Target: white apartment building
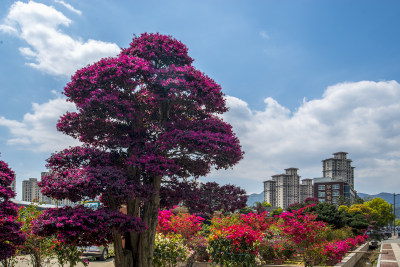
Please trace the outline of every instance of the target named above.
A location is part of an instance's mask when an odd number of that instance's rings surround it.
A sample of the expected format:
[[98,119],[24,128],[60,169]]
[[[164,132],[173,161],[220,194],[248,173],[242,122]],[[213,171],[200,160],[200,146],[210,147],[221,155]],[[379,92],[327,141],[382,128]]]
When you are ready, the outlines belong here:
[[307,198],[313,197],[313,179],[308,178],[302,180],[300,186],[300,202],[304,202]]
[[286,168],[284,174],[273,175],[271,180],[264,181],[264,201],[271,204],[273,208],[274,207],[280,207],[285,209],[291,204],[300,202],[308,197],[312,197],[312,179],[304,179],[300,186],[300,177],[298,174],[298,168]]
[[[24,180],[22,183],[22,201],[32,202],[33,201],[39,202],[47,204],[58,205],[64,206],[65,205],[74,205],[72,204],[74,203],[67,199],[61,200],[55,200],[44,195],[40,192],[40,189],[38,185],[38,181],[37,178],[29,178],[29,180]],[[41,177],[50,173],[47,172],[41,172]]]
[[32,202],[33,201],[41,201],[42,195],[39,188],[37,178],[29,178],[29,180],[24,180],[22,183],[22,201]]
[[347,159],[347,152],[335,152],[333,158],[329,158],[322,161],[323,169],[323,177],[330,178],[333,180],[342,180],[350,185],[354,190],[354,168],[356,168],[351,166],[352,159]]

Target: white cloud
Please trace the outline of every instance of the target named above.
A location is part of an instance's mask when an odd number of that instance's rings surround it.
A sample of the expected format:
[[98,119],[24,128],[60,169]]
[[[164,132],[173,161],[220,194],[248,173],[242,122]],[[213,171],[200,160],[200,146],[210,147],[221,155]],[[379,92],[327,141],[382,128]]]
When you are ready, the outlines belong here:
[[[33,62],[26,63],[32,67],[53,75],[71,75],[78,69],[98,60],[103,57],[114,56],[120,52],[120,48],[115,43],[111,43],[90,39],[85,42],[79,39],[74,39],[70,36],[62,32],[61,26],[68,27],[72,21],[53,7],[31,1],[25,3],[18,1],[12,5],[8,14],[4,21],[0,26],[0,31],[11,34],[15,34],[25,41],[30,46],[20,48],[20,52],[29,59],[33,59]],[[62,1],[56,1],[68,8],[68,4]],[[70,9],[74,7],[70,6]]]
[[273,174],[283,173],[285,168],[297,167],[302,178],[322,176],[322,167],[321,160],[332,156],[333,152],[344,151],[348,152],[356,169],[355,173],[356,177],[355,183],[356,191],[377,193],[386,190],[395,186],[400,187],[400,181],[398,177],[398,166],[400,166],[400,84],[395,81],[374,82],[370,81],[363,81],[337,84],[326,89],[321,99],[306,101],[293,113],[272,98],[265,99],[266,108],[261,111],[252,110],[243,100],[233,97],[227,97],[227,101],[230,111],[223,116],[225,120],[231,123],[237,133],[246,154],[244,160],[227,172],[216,171],[212,173],[212,177],[237,177],[230,181],[223,181],[237,184],[249,188],[249,180],[253,180],[254,187],[249,191],[258,193],[262,191],[262,181],[270,179]]
[[76,9],[71,5],[61,0],[55,0],[53,1],[62,5],[71,11],[79,15],[82,15],[82,12],[80,10]]
[[8,127],[13,137],[7,141],[7,145],[12,145],[25,150],[31,150],[41,152],[52,152],[63,149],[69,146],[78,145],[79,142],[70,137],[61,133],[56,130],[56,125],[58,118],[67,111],[75,111],[75,105],[69,102],[66,102],[64,98],[58,97],[42,104],[33,103],[32,106],[33,112],[25,114],[21,122],[0,117],[0,126]]
[[[262,192],[262,181],[270,179],[271,175],[282,173],[287,167],[297,167],[301,176],[305,178],[322,176],[322,167],[321,160],[331,157],[334,152],[347,151],[356,169],[355,187],[359,192],[370,193],[377,193],[399,187],[398,170],[400,163],[400,83],[393,81],[372,82],[371,80],[351,83],[343,83],[328,87],[320,99],[304,101],[296,111],[292,112],[272,98],[265,98],[266,109],[260,111],[254,110],[243,100],[231,96],[227,96],[227,103],[230,108],[229,112],[223,115],[224,119],[233,125],[245,152],[245,158],[231,170],[214,172],[204,180],[215,180],[221,183],[233,183],[245,188],[250,192]],[[74,105],[58,97],[44,104],[33,104],[33,111],[24,115],[22,121],[10,120],[0,116],[0,125],[9,128],[12,135],[7,144],[26,149],[52,152],[78,143],[69,137],[56,131],[55,127],[57,119],[68,110],[73,111]]]

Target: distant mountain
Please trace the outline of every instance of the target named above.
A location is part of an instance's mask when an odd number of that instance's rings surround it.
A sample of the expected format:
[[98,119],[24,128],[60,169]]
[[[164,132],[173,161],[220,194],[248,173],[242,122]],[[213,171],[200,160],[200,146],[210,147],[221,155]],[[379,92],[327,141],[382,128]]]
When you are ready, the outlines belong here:
[[[368,201],[370,199],[377,198],[381,198],[390,204],[393,204],[394,202],[394,198],[393,193],[390,193],[382,192],[380,193],[375,195],[371,195],[363,193],[358,193],[358,196],[363,199]],[[396,218],[400,218],[400,195],[398,196],[396,196],[396,206],[395,210],[396,214]]]
[[247,202],[247,206],[253,206],[255,202],[263,202],[264,200],[264,198],[263,193],[265,192],[262,192],[258,194],[254,193],[249,195]]
[[[394,200],[393,195],[393,193],[391,193],[381,192],[381,193],[373,195],[371,195],[363,193],[358,193],[358,196],[363,199],[366,200],[376,198],[381,198],[383,199],[390,204],[393,204]],[[400,195],[398,196],[396,196],[396,206],[399,206],[400,208]]]
[[[393,193],[389,193],[383,192],[378,194],[372,195],[364,193],[358,193],[359,197],[365,200],[376,198],[381,198],[388,202],[389,204],[393,204]],[[259,193],[260,194],[254,193],[249,195],[247,203],[247,206],[252,206],[256,202],[263,202],[263,192]],[[396,197],[396,207],[397,205],[400,209],[400,195]],[[397,207],[396,210],[397,212]]]

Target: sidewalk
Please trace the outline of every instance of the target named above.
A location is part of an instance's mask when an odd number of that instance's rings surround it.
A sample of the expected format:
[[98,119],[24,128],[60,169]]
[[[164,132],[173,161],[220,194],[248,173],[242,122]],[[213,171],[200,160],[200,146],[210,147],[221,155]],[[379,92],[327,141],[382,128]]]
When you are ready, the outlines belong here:
[[397,237],[393,237],[383,243],[382,244],[380,252],[384,253],[388,253],[386,254],[380,254],[377,265],[377,267],[399,267],[400,265],[400,241]]

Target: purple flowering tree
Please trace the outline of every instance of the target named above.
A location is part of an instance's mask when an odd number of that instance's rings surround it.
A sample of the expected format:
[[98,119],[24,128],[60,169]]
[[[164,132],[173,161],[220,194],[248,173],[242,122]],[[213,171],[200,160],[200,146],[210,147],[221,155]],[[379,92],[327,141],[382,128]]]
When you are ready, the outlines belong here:
[[[64,93],[69,101],[75,103],[78,111],[65,113],[60,119],[56,129],[79,140],[84,144],[53,154],[47,161],[51,174],[43,178],[41,185],[43,194],[59,199],[66,198],[75,201],[99,197],[104,206],[95,214],[81,206],[73,208],[63,208],[46,212],[42,220],[37,223],[37,231],[43,234],[62,233],[71,244],[83,244],[87,241],[99,243],[111,240],[115,243],[115,266],[152,266],[154,240],[160,205],[160,188],[162,183],[171,183],[205,175],[213,168],[219,169],[233,167],[243,156],[239,142],[230,125],[224,122],[218,115],[227,111],[221,87],[210,78],[192,66],[193,59],[188,56],[188,49],[184,44],[169,36],[145,33],[139,37],[135,37],[128,48],[123,50],[118,57],[103,59],[77,71],[65,88]],[[127,214],[117,215],[122,205],[126,205]],[[122,247],[123,237],[126,243]]]
[[215,182],[210,182],[198,184],[188,181],[180,181],[182,182],[168,183],[161,188],[161,207],[166,208],[171,208],[175,205],[182,203],[187,207],[190,213],[202,214],[204,215],[211,216],[216,211],[224,210],[226,212],[233,212],[246,207],[248,197],[245,190],[237,186],[229,184],[221,185]]
[[8,166],[4,161],[0,161],[0,260],[6,267],[5,261],[9,258],[15,255],[17,248],[25,242],[25,237],[21,231],[21,225],[17,222],[18,212],[18,208],[10,199],[15,196],[15,193],[11,190],[10,186],[15,178],[15,174]]

